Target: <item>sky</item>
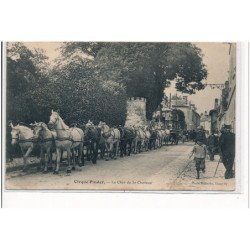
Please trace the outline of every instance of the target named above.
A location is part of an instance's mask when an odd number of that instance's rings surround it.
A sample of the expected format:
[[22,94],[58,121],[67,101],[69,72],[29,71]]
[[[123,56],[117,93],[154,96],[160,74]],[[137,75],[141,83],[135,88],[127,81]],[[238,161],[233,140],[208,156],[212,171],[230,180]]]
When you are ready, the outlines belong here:
[[[207,67],[208,75],[207,80],[203,83],[210,84],[223,84],[228,79],[229,59],[229,43],[216,43],[208,42],[210,43],[201,42],[193,43],[202,50],[202,54],[204,55],[203,60],[204,63]],[[203,90],[197,91],[196,94],[190,95],[188,96],[188,100],[195,104],[199,113],[203,113],[210,110],[214,107],[214,98],[220,98],[221,90],[217,89],[212,89],[208,86]],[[59,42],[27,42],[24,44],[31,48],[43,48],[50,59],[51,60],[55,59],[59,55],[59,51],[57,50],[61,43]],[[165,92],[168,96],[171,92],[172,95],[177,93],[173,85],[172,87],[167,88]],[[181,95],[181,93],[179,92],[176,94]]]
[[[204,56],[203,59],[204,64],[207,66],[208,76],[204,83],[209,84],[224,84],[228,78],[229,62],[229,44],[225,43],[213,43],[193,43],[201,49]],[[212,89],[208,86],[203,90],[197,91],[196,94],[188,95],[188,100],[189,100],[196,105],[198,113],[203,113],[210,110],[214,108],[214,98],[220,98],[221,90],[217,89]],[[173,84],[171,87],[166,89],[165,92],[168,96],[171,92],[172,95],[176,94],[175,86],[174,88]],[[177,95],[181,95],[181,93],[177,91]]]

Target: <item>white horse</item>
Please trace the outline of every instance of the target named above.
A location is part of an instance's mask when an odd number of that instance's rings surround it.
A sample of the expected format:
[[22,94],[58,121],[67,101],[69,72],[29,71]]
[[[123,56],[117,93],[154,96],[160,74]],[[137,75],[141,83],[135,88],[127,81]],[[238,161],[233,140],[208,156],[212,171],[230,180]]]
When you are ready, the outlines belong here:
[[35,124],[29,124],[34,127],[33,131],[34,135],[34,138],[39,141],[38,142],[40,146],[41,150],[40,155],[41,161],[40,163],[42,168],[42,163],[45,162],[44,171],[42,172],[47,173],[48,169],[48,162],[50,162],[50,166],[52,167],[52,148],[54,139],[53,136],[52,132],[50,131],[45,123],[41,122],[37,123],[36,121]]
[[147,152],[149,150],[149,146],[151,135],[150,130],[149,132],[149,127],[147,126],[143,126],[145,127],[142,127],[143,132],[145,133],[145,136],[144,147]]
[[170,131],[167,127],[167,129],[164,129],[164,133],[165,137],[164,135],[164,141],[165,145],[168,145],[170,138]]
[[134,126],[135,136],[136,134],[135,139],[134,148],[134,152],[136,155],[138,150],[139,152],[139,154],[142,150],[142,146],[143,148],[146,139],[146,135],[143,129],[139,126]]
[[157,134],[157,138],[156,143],[158,148],[162,147],[165,135],[165,134],[164,130],[163,130],[161,125],[159,124],[158,123],[155,127]]
[[83,165],[82,164],[82,156],[83,148],[84,136],[84,132],[79,128],[74,127],[70,128],[67,126],[57,112],[54,112],[52,109],[51,113],[50,120],[48,124],[50,126],[56,131],[56,135],[55,142],[56,146],[57,162],[56,168],[54,172],[54,174],[58,174],[59,173],[59,169],[61,156],[61,152],[66,150],[67,151],[67,155],[68,163],[67,173],[71,173],[71,167],[70,162],[71,150],[72,148],[73,160],[73,166],[75,169],[75,151],[74,149],[78,148],[79,152],[78,156],[79,166]]
[[14,127],[11,121],[10,126],[12,128],[11,135],[12,136],[12,140],[11,144],[14,145],[18,143],[21,149],[21,151],[23,155],[24,164],[23,171],[27,171],[27,159],[34,147],[34,143],[35,141],[33,135],[33,130],[25,126],[19,124],[15,126]]
[[118,151],[121,135],[119,129],[115,128],[110,128],[105,122],[101,122],[101,120],[98,126],[101,130],[101,133],[105,141],[105,145],[107,153],[107,157],[106,160],[108,161],[112,156],[114,149],[115,149],[114,159],[117,159]]

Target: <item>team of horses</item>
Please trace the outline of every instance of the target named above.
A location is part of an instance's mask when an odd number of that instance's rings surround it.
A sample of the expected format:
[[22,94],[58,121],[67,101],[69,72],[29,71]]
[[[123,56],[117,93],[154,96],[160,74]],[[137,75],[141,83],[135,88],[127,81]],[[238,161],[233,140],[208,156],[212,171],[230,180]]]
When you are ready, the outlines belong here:
[[171,135],[170,130],[163,127],[159,124],[152,124],[148,126],[110,127],[104,122],[100,122],[96,127],[90,120],[85,126],[80,128],[75,125],[71,126],[66,125],[59,113],[52,110],[49,121],[47,125],[43,122],[35,122],[29,126],[19,125],[14,126],[11,121],[10,125],[11,127],[12,145],[19,143],[23,155],[24,163],[23,171],[27,171],[27,159],[36,144],[39,144],[41,150],[40,157],[40,165],[43,169],[44,174],[48,172],[48,166],[52,167],[52,153],[56,151],[56,166],[53,173],[58,175],[63,152],[67,152],[67,159],[68,163],[67,170],[67,174],[71,173],[71,170],[76,168],[76,162],[80,167],[84,165],[84,157],[86,154],[87,160],[91,160],[93,164],[97,163],[99,152],[101,158],[106,158],[106,160],[117,159],[119,152],[121,157],[129,156],[133,153],[136,154],[141,152],[159,148],[168,143],[176,143],[176,139]]

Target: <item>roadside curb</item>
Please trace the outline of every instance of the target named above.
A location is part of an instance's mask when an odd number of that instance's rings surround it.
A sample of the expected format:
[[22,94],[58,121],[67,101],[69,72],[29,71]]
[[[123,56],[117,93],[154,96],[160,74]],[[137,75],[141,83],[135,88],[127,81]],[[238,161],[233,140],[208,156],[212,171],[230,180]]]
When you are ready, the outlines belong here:
[[[8,173],[22,170],[23,168],[23,166],[21,165],[17,166],[10,166],[6,167],[5,165],[5,172]],[[34,168],[38,166],[36,165],[40,162],[35,162],[37,163],[32,163],[27,166],[30,168]]]

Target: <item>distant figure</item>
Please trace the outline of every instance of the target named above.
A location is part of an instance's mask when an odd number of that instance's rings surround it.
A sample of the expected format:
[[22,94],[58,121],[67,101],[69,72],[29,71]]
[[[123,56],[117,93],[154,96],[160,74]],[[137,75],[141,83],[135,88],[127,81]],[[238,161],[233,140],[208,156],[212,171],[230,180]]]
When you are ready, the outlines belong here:
[[192,140],[195,141],[196,139],[196,131],[194,130],[192,130]]
[[235,134],[230,131],[231,129],[231,125],[224,125],[223,129],[221,131],[221,135],[219,139],[219,147],[221,159],[226,169],[225,174],[225,179],[235,178],[234,177],[233,167],[235,155]]
[[209,131],[207,129],[205,132],[206,140],[207,140],[210,135]]
[[200,127],[198,127],[196,134],[195,140],[196,144],[198,141],[205,145],[206,145],[207,141],[205,133],[205,131],[201,125]]
[[218,137],[219,137],[219,133],[217,129],[214,130],[214,135]]
[[183,133],[182,137],[182,141],[183,143],[187,141],[188,135],[188,134],[186,130],[184,130]]
[[204,174],[205,172],[205,165],[206,151],[206,147],[202,142],[198,140],[196,145],[194,145],[192,152],[190,156],[190,159],[193,154],[194,156],[195,163],[197,174],[197,179],[201,178],[200,177],[200,171],[201,169]]
[[210,161],[213,161],[214,160],[214,156],[218,151],[219,141],[218,136],[213,132],[215,131],[212,131],[210,136],[208,137],[207,142],[207,146],[208,152],[210,159]]

